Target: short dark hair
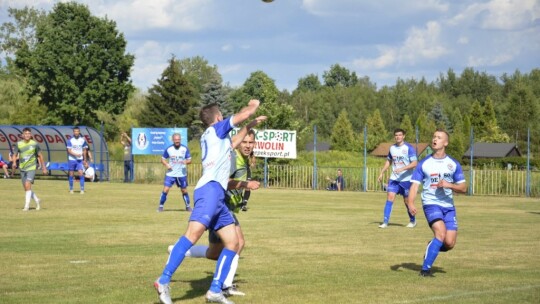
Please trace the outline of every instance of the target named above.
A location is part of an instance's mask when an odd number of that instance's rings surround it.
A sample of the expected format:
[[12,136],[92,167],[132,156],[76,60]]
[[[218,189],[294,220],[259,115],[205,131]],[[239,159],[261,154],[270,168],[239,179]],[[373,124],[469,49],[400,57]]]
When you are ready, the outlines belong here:
[[404,130],[400,128],[396,128],[395,130],[394,128],[394,134],[399,133],[399,132],[403,133],[404,136],[406,134],[405,130]]
[[212,103],[201,108],[199,115],[200,119],[206,127],[210,126],[214,121],[215,120],[215,116],[219,111],[219,107],[216,103]]
[[23,128],[22,132],[24,133],[25,132],[31,132],[31,129],[28,127],[24,127],[26,128]]
[[81,129],[77,126],[76,126],[71,129],[75,130],[79,130]]
[[440,132],[445,133],[448,139],[447,141],[450,142],[450,136],[448,132],[446,130],[442,128],[437,128],[435,132]]

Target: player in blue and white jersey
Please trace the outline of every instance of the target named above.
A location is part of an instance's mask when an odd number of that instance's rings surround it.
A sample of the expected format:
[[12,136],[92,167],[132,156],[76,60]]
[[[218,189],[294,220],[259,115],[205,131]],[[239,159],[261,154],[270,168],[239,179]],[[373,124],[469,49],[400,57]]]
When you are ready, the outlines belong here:
[[184,202],[186,207],[186,211],[192,211],[189,195],[187,191],[188,182],[187,181],[187,166],[185,165],[192,163],[189,148],[181,144],[181,135],[177,133],[172,135],[173,145],[169,146],[164,152],[162,156],[161,162],[167,169],[164,180],[164,187],[160,197],[159,207],[157,211],[159,212],[163,211],[164,205],[166,201],[169,190],[175,183],[181,190]]
[[438,130],[433,134],[432,144],[433,154],[421,160],[415,170],[411,179],[412,184],[407,204],[409,211],[413,214],[417,213],[414,203],[415,197],[421,183],[423,187],[421,196],[424,213],[429,225],[434,233],[434,237],[428,244],[425,253],[422,269],[420,273],[421,276],[432,276],[431,271],[432,266],[439,252],[451,250],[455,246],[458,226],[453,197],[453,192],[460,193],[465,193],[467,189],[463,172],[460,163],[449,156],[444,152],[449,142],[449,136],[447,132],[443,130]]
[[224,247],[217,262],[216,269],[210,288],[206,294],[206,301],[211,302],[224,303],[228,304],[233,303],[223,296],[222,289],[223,284],[230,270],[231,264],[238,251],[239,243],[233,217],[225,203],[226,192],[231,168],[231,158],[232,146],[229,133],[234,127],[243,122],[255,113],[259,105],[259,100],[250,100],[247,107],[243,108],[240,112],[224,120],[217,104],[205,105],[200,112],[200,119],[207,128],[201,136],[201,148],[203,173],[195,188],[194,195],[194,207],[190,217],[187,229],[185,233],[174,246],[162,274],[154,284],[161,302],[168,304],[173,303],[170,296],[169,285],[172,276],[185,258],[185,254],[200,238],[206,229],[211,229],[215,231],[223,242]]
[[73,189],[74,179],[74,172],[77,171],[79,176],[80,184],[80,194],[84,194],[84,183],[85,179],[83,174],[84,170],[84,163],[86,162],[86,158],[87,154],[85,150],[90,149],[85,139],[80,133],[79,127],[73,127],[73,136],[67,141],[68,163],[68,175],[69,190],[72,195],[74,193]]
[[[417,158],[415,149],[412,145],[404,141],[406,132],[402,129],[395,129],[394,134],[395,144],[391,146],[384,166],[378,178],[378,182],[382,182],[384,172],[391,166],[392,170],[386,189],[387,191],[387,198],[384,210],[383,222],[379,226],[379,228],[387,228],[396,194],[399,194],[403,196],[405,205],[409,194],[409,190],[411,185],[410,181],[413,170],[417,164]],[[407,209],[410,221],[406,228],[414,228],[416,225],[416,220],[414,215],[410,214]]]

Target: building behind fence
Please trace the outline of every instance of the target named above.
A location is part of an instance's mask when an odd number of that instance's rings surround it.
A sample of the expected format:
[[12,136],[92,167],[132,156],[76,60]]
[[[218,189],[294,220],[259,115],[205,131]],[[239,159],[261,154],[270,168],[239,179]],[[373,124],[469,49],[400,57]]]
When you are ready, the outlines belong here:
[[[316,184],[316,190],[325,190],[328,186],[327,176],[333,180],[336,176],[337,167],[317,167],[316,176],[314,176],[314,166],[268,165],[267,169],[266,188],[296,189],[313,189]],[[526,188],[527,170],[473,170],[472,195],[505,196],[526,196]],[[368,167],[365,181],[363,167],[341,167],[345,181],[345,191],[363,191],[365,182],[367,191],[384,191],[377,179],[381,169]],[[151,162],[142,163],[136,162],[135,167],[135,182],[139,183],[162,184],[165,170],[161,163]],[[124,181],[123,162],[119,161],[110,163],[110,181]],[[201,164],[188,164],[188,184],[194,187],[202,173]],[[535,171],[531,173],[531,188],[530,197],[540,197],[540,172]],[[264,169],[262,165],[253,170],[253,177],[265,184]],[[469,187],[471,186],[470,177],[470,171],[464,170]]]

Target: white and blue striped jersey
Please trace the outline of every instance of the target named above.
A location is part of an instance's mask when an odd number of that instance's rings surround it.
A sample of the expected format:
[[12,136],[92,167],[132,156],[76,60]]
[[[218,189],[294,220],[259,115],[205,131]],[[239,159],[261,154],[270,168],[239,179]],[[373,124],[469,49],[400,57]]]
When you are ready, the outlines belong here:
[[448,156],[441,159],[437,159],[430,155],[420,161],[413,174],[411,180],[412,183],[423,184],[423,188],[421,196],[423,205],[428,205],[432,204],[447,208],[454,207],[453,192],[451,189],[443,188],[438,188],[437,185],[441,179],[443,179],[451,183],[458,184],[466,182],[460,163]]
[[232,116],[215,124],[206,129],[201,138],[201,143],[202,165],[203,173],[195,188],[196,190],[211,181],[215,181],[221,184],[224,190],[226,190],[229,179],[231,167],[231,161],[232,143],[229,134],[233,127]]
[[168,162],[171,167],[171,169],[167,171],[166,176],[177,177],[182,177],[187,176],[187,168],[184,162],[186,160],[191,160],[190,150],[184,145],[181,144],[177,149],[174,144],[166,148],[162,156],[163,160],[168,160]]
[[417,160],[416,152],[413,146],[407,142],[403,142],[403,144],[399,146],[395,144],[391,146],[387,158],[391,162],[392,168],[392,172],[390,176],[390,180],[399,181],[410,181],[412,174],[414,169],[410,169],[396,174],[395,169],[401,168],[407,166],[413,162]]
[[84,149],[88,149],[89,147],[86,141],[83,136],[79,136],[78,138],[72,137],[67,141],[67,149],[71,149],[73,153],[74,152],[80,154],[80,156],[76,157],[68,153],[68,160],[83,160],[83,151]]

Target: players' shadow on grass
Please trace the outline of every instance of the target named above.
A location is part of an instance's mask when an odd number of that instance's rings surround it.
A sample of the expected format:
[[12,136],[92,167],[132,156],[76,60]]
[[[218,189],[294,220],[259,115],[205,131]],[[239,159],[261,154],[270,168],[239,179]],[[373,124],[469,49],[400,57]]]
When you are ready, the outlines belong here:
[[[404,224],[390,223],[388,225],[389,227],[394,226],[398,227],[402,227],[406,226]],[[382,224],[382,222],[370,222],[370,225],[378,225]]]
[[[421,264],[411,263],[401,263],[403,264],[398,264],[390,266],[391,271],[401,271],[400,268],[402,268],[418,272],[422,269],[422,265]],[[442,269],[444,268],[434,266],[430,269],[433,274],[438,273],[445,273],[447,272]]]
[[[175,287],[180,288],[185,288],[185,285],[189,284],[191,288],[190,290],[187,290],[185,295],[181,297],[173,298],[172,299],[173,302],[185,300],[198,298],[205,295],[208,290],[213,279],[213,272],[206,272],[207,276],[203,278],[196,280],[189,281],[185,280],[171,280],[171,282],[176,282]],[[241,280],[235,280],[234,284],[235,283],[241,283],[245,281]]]
[[531,214],[540,215],[540,212],[527,212]]
[[161,212],[188,212],[184,209],[165,209]]

